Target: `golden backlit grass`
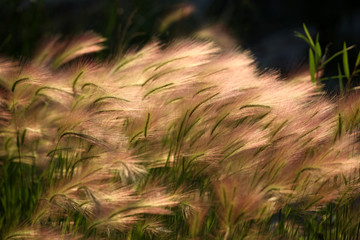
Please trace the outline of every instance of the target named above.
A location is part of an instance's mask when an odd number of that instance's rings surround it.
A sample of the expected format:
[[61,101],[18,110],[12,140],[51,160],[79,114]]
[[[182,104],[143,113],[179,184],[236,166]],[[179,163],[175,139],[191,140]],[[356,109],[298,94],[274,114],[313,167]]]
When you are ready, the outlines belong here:
[[[249,52],[223,52],[210,42],[178,41],[166,46],[153,43],[113,59],[99,62],[88,57],[76,59],[80,56],[101,50],[104,38],[88,33],[63,43],[56,38],[41,46],[33,59],[23,62],[1,59],[0,64],[1,117],[0,121],[1,153],[0,232],[3,239],[85,238],[96,239],[222,239],[298,238],[307,234],[308,223],[322,227],[318,230],[331,240],[335,236],[355,236],[359,228],[359,218],[354,213],[349,224],[335,228],[333,222],[343,217],[327,210],[334,206],[352,208],[351,202],[358,195],[359,161],[356,135],[358,122],[359,98],[356,94],[347,99],[329,100],[320,90],[312,85],[309,76],[300,76],[282,82],[275,73],[258,74]],[[311,221],[318,221],[319,216],[324,221],[317,225]]]

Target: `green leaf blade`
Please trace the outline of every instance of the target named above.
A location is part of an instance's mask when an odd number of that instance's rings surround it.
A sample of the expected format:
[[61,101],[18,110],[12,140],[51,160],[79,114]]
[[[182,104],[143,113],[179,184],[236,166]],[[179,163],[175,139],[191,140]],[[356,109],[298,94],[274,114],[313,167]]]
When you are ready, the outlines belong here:
[[309,49],[309,68],[312,82],[315,84],[316,84],[315,73],[315,68],[316,70],[315,63],[314,54],[312,50],[313,49]]
[[355,68],[359,66],[360,64],[360,50],[359,53],[358,53],[355,65]]
[[340,93],[342,97],[344,93],[344,91],[343,78],[340,66],[338,63],[338,75],[339,83]]
[[350,78],[350,73],[349,68],[348,57],[346,43],[344,43],[343,48],[343,64],[345,76],[346,76],[349,81]]
[[312,48],[315,49],[315,45],[311,36],[305,24],[303,24],[303,26],[306,36],[308,39]]

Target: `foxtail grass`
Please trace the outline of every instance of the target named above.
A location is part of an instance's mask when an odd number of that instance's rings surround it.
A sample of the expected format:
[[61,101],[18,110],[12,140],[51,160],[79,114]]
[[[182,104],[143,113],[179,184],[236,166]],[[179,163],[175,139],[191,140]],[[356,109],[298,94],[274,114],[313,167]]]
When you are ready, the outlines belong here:
[[56,38],[41,46],[34,57],[23,63],[5,59],[0,60],[0,137],[1,141],[0,166],[0,234],[2,239],[100,239],[279,239],[316,239],[320,237],[327,239],[356,239],[359,234],[358,202],[359,186],[359,161],[357,131],[359,122],[358,95],[337,102],[329,100],[318,86],[311,84],[312,75],[305,74],[282,82],[274,72],[259,73],[249,52],[223,51],[210,42],[176,41],[166,46],[153,42],[142,48],[102,62],[81,55],[101,50],[104,39],[94,34],[86,34],[65,43]]

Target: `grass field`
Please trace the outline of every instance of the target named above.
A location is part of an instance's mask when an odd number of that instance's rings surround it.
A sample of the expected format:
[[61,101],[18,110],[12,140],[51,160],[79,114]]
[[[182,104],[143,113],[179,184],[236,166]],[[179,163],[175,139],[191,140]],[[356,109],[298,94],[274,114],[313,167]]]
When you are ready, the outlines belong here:
[[151,43],[143,48],[101,62],[84,55],[102,50],[104,38],[88,33],[66,42],[55,39],[41,45],[35,56],[26,62],[0,58],[0,201],[0,239],[359,239],[360,235],[358,126],[360,119],[360,96],[355,92],[330,99],[321,91],[321,86],[312,84],[315,77],[314,72],[283,80],[274,73],[257,71],[249,52],[224,52],[209,42],[177,41],[167,46]]

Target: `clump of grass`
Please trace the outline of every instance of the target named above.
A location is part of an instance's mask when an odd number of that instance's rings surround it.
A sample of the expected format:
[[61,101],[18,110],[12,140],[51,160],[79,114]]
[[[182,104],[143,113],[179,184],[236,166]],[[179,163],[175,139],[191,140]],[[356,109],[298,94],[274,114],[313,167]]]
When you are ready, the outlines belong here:
[[[74,58],[102,49],[102,37],[86,34],[67,43],[55,39],[43,47],[33,59],[25,63],[3,60],[0,64],[1,102],[0,222],[2,239],[25,238],[44,238],[169,239],[187,238],[200,239],[239,239],[277,237],[290,238],[310,238],[322,234],[330,239],[341,236],[355,236],[360,221],[356,216],[357,209],[349,210],[358,193],[358,157],[357,144],[353,138],[355,131],[344,131],[343,108],[327,100],[316,86],[312,85],[306,76],[283,82],[273,73],[258,74],[248,52],[223,52],[208,42],[178,41],[166,47],[153,43],[138,51],[129,52],[123,56],[102,62]],[[353,214],[351,223],[344,222],[348,214]]]
[[[305,24],[303,24],[305,35],[304,35],[296,31],[296,36],[304,40],[310,46],[309,51],[309,70],[312,82],[316,85],[318,85],[325,81],[333,79],[338,79],[339,85],[339,91],[341,96],[346,95],[351,91],[359,89],[357,87],[353,87],[355,78],[359,75],[360,70],[358,69],[360,65],[360,51],[358,54],[353,68],[350,67],[348,56],[348,51],[354,48],[354,45],[348,47],[345,41],[342,50],[337,52],[331,56],[327,56],[328,46],[323,50],[319,42],[319,34],[317,34],[315,41],[311,36]],[[325,67],[328,63],[334,60],[337,56],[342,56],[342,64],[338,63],[337,70],[339,75],[328,77],[322,77]]]

